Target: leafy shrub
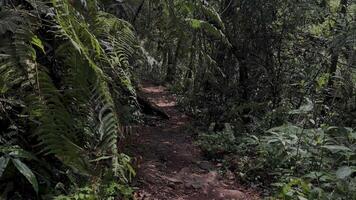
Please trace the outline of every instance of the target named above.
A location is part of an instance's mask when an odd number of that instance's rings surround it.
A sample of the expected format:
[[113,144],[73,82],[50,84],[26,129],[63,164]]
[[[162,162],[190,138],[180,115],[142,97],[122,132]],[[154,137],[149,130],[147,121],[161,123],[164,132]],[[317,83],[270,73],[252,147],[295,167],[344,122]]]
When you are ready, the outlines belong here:
[[[3,198],[31,199],[32,197],[43,198],[49,195],[68,194],[78,188],[83,188],[84,199],[90,199],[90,191],[104,179],[104,175],[111,174],[111,180],[116,180],[119,184],[126,185],[134,173],[130,165],[130,159],[125,155],[118,152],[117,144],[121,134],[119,130],[120,124],[119,118],[125,118],[119,115],[120,105],[131,103],[126,100],[135,98],[135,92],[131,84],[128,61],[133,52],[136,39],[130,24],[103,11],[98,1],[79,1],[75,3],[67,0],[42,1],[38,0],[24,1],[0,1],[0,146],[0,192]],[[56,190],[57,185],[66,185],[67,190]]]
[[210,158],[220,158],[225,154],[227,154],[232,153],[236,151],[236,139],[232,130],[230,124],[225,124],[225,126],[223,130],[217,132],[213,131],[213,127],[216,125],[213,123],[210,128],[208,133],[199,134],[197,143],[201,148],[206,156]]
[[354,172],[356,172],[356,143],[354,130],[350,128],[329,127],[325,126],[317,129],[304,129],[300,127],[289,124],[268,130],[269,135],[264,136],[259,147],[260,156],[266,158],[263,165],[268,172],[273,174],[276,178],[276,183],[273,185],[281,188],[280,192],[277,196],[283,199],[354,199],[356,194]]
[[129,186],[120,184],[115,181],[111,181],[107,183],[103,182],[95,191],[92,187],[88,187],[76,188],[74,192],[73,192],[69,195],[60,195],[53,198],[56,200],[99,200],[103,199],[108,200],[113,200],[119,198],[125,200],[127,200],[132,199],[133,193],[133,191]]
[[354,130],[350,128],[340,127],[332,127],[324,125],[319,128],[305,128],[291,124],[287,124],[270,129],[265,134],[260,136],[246,135],[240,135],[236,137],[229,124],[225,124],[223,131],[213,131],[214,124],[212,124],[208,134],[200,134],[198,138],[198,143],[209,158],[216,159],[224,158],[225,166],[231,170],[234,170],[240,178],[240,180],[257,184],[263,187],[270,185],[274,188],[274,194],[270,194],[272,199],[354,199],[356,194],[356,178],[353,173],[356,172],[356,134]]

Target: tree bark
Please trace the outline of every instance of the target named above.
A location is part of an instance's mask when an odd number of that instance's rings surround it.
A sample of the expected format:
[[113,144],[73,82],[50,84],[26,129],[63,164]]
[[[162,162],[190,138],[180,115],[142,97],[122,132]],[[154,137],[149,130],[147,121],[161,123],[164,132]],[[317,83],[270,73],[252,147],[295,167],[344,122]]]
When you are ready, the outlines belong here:
[[[339,50],[340,48],[339,48],[336,47],[332,48],[330,53],[331,55],[330,66],[328,72],[330,75],[327,85],[328,85],[328,88],[332,89],[334,85],[337,68],[339,57]],[[349,0],[340,0],[339,9],[340,9],[339,14],[342,16],[339,16],[343,19],[345,19],[347,13],[348,1]],[[328,91],[326,99],[326,102],[330,102],[333,97],[334,96],[332,91]],[[336,28],[338,25],[338,23],[336,23]]]
[[174,81],[176,75],[176,71],[179,54],[181,46],[182,40],[182,38],[181,37],[178,41],[175,51],[174,55],[170,47],[168,50],[168,60],[167,67],[166,82],[171,83]]

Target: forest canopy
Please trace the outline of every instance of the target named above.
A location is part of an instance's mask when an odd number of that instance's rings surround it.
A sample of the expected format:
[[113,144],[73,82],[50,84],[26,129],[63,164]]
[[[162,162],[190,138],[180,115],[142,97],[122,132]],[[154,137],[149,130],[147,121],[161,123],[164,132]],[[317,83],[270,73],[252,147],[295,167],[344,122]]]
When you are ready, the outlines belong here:
[[356,2],[352,0],[305,0],[299,1],[267,0],[0,0],[0,199],[133,199],[134,190],[131,184],[135,171],[130,152],[123,147],[129,137],[136,137],[126,128],[144,124],[148,109],[168,118],[163,111],[146,101],[139,92],[139,83],[144,82],[166,85],[175,96],[180,110],[194,119],[189,125],[191,134],[206,158],[214,162],[223,163],[221,171],[228,171],[237,176],[240,184],[258,189],[261,197],[275,199],[356,199]]

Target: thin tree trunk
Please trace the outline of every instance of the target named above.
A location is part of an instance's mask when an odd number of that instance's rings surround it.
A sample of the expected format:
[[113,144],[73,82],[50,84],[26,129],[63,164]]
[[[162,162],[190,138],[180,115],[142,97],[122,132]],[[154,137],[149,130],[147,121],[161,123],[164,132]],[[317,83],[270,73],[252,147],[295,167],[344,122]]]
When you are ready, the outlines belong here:
[[142,9],[145,2],[145,0],[142,0],[142,1],[136,12],[132,21],[132,24],[135,24],[135,22],[139,14]]
[[174,81],[176,75],[176,71],[179,54],[181,46],[182,40],[182,38],[180,38],[177,43],[177,44],[174,55],[173,52],[170,47],[168,51],[168,63],[167,67],[166,82],[171,83]]
[[[328,81],[328,88],[333,88],[335,81],[336,74],[339,57],[339,48],[335,48],[335,47],[331,49],[331,57],[330,66],[328,72],[330,75],[330,77]],[[340,0],[340,14],[342,19],[345,19],[347,12],[348,0]],[[334,96],[332,91],[331,91],[327,93],[326,102],[330,102],[333,97]],[[335,26],[337,27],[338,26],[338,22]]]

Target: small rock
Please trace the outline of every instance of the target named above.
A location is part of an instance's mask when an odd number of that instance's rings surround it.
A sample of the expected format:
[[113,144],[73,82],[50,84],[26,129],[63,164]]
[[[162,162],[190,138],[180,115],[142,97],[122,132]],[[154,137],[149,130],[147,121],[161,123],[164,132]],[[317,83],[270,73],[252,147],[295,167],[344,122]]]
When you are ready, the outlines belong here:
[[199,162],[198,165],[201,169],[206,170],[208,171],[212,169],[213,167],[211,163],[207,161],[201,161],[203,162]]
[[222,188],[218,190],[219,192],[219,197],[225,199],[230,199],[241,200],[246,199],[246,198],[245,194],[240,191],[236,190],[233,190],[225,189]]

